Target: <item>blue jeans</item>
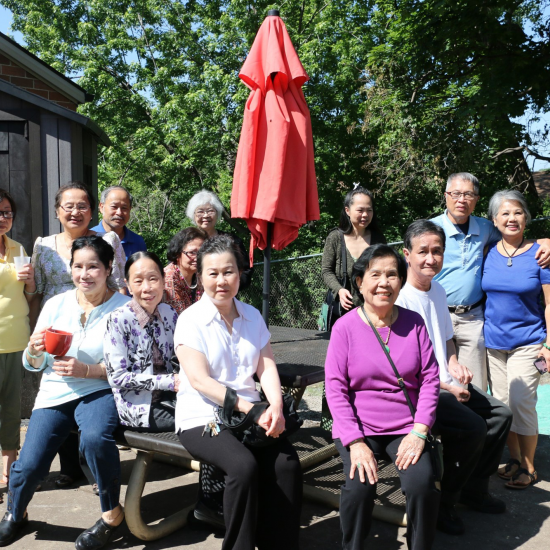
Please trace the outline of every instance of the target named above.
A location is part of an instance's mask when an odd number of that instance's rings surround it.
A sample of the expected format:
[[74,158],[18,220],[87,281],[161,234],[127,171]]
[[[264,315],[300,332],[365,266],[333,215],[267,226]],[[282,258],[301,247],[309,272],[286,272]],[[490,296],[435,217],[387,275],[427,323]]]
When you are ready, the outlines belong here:
[[120,487],[120,460],[113,434],[118,425],[118,415],[111,389],[99,391],[63,404],[48,408],[34,410],[30,420],[25,441],[18,460],[11,465],[8,498],[8,509],[13,515],[15,521],[20,521],[39,483],[48,473],[52,462],[61,445],[67,438],[76,423],[80,432],[80,451],[84,456],[98,484],[101,508],[104,513],[119,505]]

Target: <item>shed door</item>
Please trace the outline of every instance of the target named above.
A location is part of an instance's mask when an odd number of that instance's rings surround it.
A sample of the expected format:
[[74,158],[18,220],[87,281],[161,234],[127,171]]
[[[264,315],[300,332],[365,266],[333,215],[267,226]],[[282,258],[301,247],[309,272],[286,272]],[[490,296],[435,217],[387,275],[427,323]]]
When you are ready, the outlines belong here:
[[[0,121],[0,186],[8,191],[15,200],[17,207],[17,217],[9,236],[15,240],[23,244],[28,254],[32,254],[31,228],[32,224],[30,179],[29,170],[29,154],[28,121]],[[40,200],[40,197],[35,197],[35,200]]]

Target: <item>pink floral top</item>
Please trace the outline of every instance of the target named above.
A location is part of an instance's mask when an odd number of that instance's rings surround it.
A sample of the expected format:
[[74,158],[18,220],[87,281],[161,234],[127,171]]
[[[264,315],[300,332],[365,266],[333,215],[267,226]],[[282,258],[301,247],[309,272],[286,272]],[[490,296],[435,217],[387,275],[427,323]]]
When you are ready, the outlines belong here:
[[197,280],[196,288],[192,288],[188,286],[177,265],[172,262],[164,269],[165,275],[165,294],[164,301],[175,309],[179,315],[185,310],[200,299],[204,291],[202,285]]

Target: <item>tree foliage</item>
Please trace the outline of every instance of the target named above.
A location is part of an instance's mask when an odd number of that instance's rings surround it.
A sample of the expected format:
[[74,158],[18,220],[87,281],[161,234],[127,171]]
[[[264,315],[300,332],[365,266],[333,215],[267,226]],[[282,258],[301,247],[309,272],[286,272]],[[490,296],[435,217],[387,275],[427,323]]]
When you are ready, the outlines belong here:
[[[29,49],[60,71],[80,77],[78,83],[95,96],[95,100],[78,109],[99,123],[113,140],[113,146],[101,152],[100,179],[103,186],[119,183],[128,185],[138,197],[140,206],[136,222],[154,248],[161,249],[166,238],[184,225],[184,205],[192,194],[202,187],[214,190],[228,206],[245,101],[250,91],[238,80],[238,74],[259,27],[272,4],[266,1],[220,0],[96,0],[18,1],[3,0],[3,4],[14,12],[13,28],[22,32]],[[295,247],[300,250],[319,249],[341,201],[340,188],[349,187],[361,171],[362,159],[355,151],[365,149],[365,137],[360,127],[363,105],[361,76],[370,44],[369,40],[358,40],[368,23],[369,2],[311,0],[305,1],[287,0],[281,7],[287,28],[310,78],[304,89],[312,115],[323,220],[318,225],[316,233],[307,230]]]
[[539,112],[548,110],[550,95],[550,28],[543,12],[548,3],[512,0],[495,0],[481,3],[475,0],[459,0],[451,2],[407,0],[398,2],[383,0],[377,3],[372,29],[376,29],[375,45],[370,52],[367,64],[367,105],[364,123],[365,130],[377,144],[371,152],[367,167],[376,177],[379,186],[389,186],[403,191],[430,186],[440,189],[449,173],[467,171],[477,174],[482,182],[485,198],[498,188],[517,187],[535,197],[533,181],[523,153],[526,149],[532,153],[545,144],[549,131],[528,132],[528,125],[513,121],[528,111],[534,119]]
[[[335,225],[343,194],[357,181],[378,192],[377,208],[388,238],[397,240],[410,220],[438,212],[445,177],[452,171],[467,170],[476,173],[489,188],[531,184],[520,146],[536,150],[545,134],[536,136],[514,120],[528,108],[536,115],[549,106],[549,25],[543,14],[543,5],[533,0],[456,0],[450,3],[433,0],[286,0],[278,6],[265,0],[0,0],[13,14],[13,29],[22,32],[28,48],[52,66],[73,77],[96,98],[78,109],[100,124],[114,143],[100,153],[100,185],[126,184],[139,199],[133,223],[155,251],[162,252],[169,237],[186,224],[184,209],[189,197],[202,187],[214,190],[228,204],[247,88],[238,80],[238,72],[269,8],[279,7],[302,63],[311,78],[303,88],[311,111],[322,219],[301,230],[299,239],[281,255],[319,251],[329,229]],[[504,149],[517,149],[496,157]]]

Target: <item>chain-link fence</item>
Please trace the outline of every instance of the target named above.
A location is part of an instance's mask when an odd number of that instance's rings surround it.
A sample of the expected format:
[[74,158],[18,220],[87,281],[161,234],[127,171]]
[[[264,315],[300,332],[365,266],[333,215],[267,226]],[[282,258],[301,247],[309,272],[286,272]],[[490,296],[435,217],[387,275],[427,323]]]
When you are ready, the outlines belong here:
[[[270,313],[269,318],[270,324],[285,327],[318,330],[317,321],[323,301],[328,290],[323,281],[321,274],[321,262],[322,254],[271,261],[271,268]],[[262,311],[263,276],[263,263],[256,263],[250,287],[238,294],[240,299]],[[550,216],[533,220],[526,233],[526,237],[533,238],[545,238],[550,236]],[[400,249],[403,242],[388,243]]]
[[[310,329],[317,329],[317,321],[322,303],[327,292],[321,274],[321,254],[303,257],[271,261],[270,313],[269,318],[271,324],[284,327]],[[261,311],[262,307],[263,277],[263,263],[255,264],[251,285],[239,294],[239,299],[254,306]]]

